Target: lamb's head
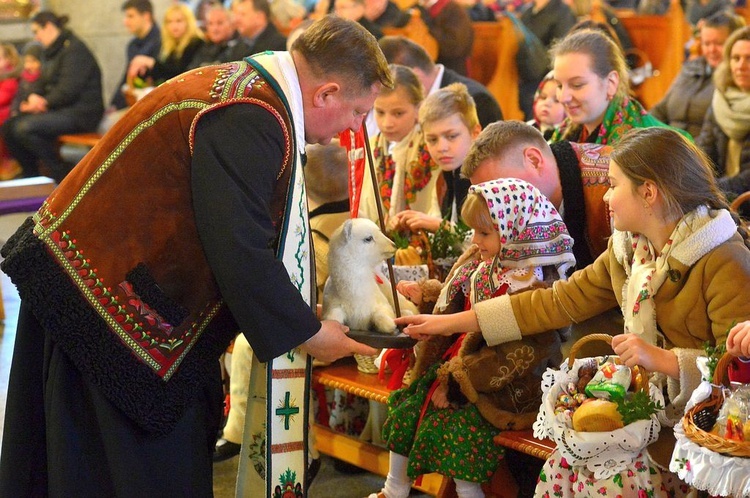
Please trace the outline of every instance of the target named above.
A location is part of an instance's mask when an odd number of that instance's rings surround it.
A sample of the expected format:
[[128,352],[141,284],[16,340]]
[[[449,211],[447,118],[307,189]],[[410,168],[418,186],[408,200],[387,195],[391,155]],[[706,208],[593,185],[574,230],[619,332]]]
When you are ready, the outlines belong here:
[[385,259],[392,257],[395,253],[396,247],[394,243],[384,235],[375,223],[370,220],[362,218],[348,219],[332,236],[330,243],[329,256],[334,253],[341,255],[368,267],[374,267]]

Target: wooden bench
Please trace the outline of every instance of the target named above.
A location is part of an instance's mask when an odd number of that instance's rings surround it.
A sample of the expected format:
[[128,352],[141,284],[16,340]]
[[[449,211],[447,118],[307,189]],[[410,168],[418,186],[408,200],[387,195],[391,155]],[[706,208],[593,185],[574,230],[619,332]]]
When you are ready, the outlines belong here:
[[519,42],[519,35],[510,19],[502,16],[497,22],[473,22],[474,40],[469,67],[469,76],[485,85],[498,102],[506,120],[516,119],[523,120],[523,113],[520,108],[518,99],[519,91],[519,78],[515,60]]
[[419,10],[413,7],[410,11],[411,19],[405,26],[400,28],[394,27],[383,27],[382,30],[385,35],[392,36],[402,36],[411,40],[424,48],[432,60],[435,61],[438,55],[438,41],[430,34],[427,26],[422,18]]
[[494,437],[494,442],[499,445],[545,460],[550,456],[555,447],[555,443],[548,439],[539,440],[533,436],[533,429],[518,431],[504,431]]
[[689,28],[686,22],[679,0],[672,0],[668,12],[664,15],[639,15],[621,16],[620,20],[630,36],[635,47],[647,56],[656,72],[654,76],[646,79],[635,91],[636,96],[646,109],[650,109],[663,98],[673,81],[681,70],[684,59],[684,44],[689,34]]
[[94,147],[102,137],[102,135],[98,133],[93,132],[89,133],[69,134],[58,136],[58,142],[62,145],[75,145],[89,147]]

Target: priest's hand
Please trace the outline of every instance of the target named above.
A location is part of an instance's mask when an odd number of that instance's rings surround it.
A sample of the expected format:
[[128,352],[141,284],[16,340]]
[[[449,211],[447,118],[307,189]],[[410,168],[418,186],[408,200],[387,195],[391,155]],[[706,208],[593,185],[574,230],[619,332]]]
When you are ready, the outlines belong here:
[[304,343],[300,347],[308,354],[324,362],[331,362],[343,357],[357,354],[373,356],[378,354],[378,350],[353,340],[346,335],[349,329],[337,321],[329,320],[324,320],[318,332]]

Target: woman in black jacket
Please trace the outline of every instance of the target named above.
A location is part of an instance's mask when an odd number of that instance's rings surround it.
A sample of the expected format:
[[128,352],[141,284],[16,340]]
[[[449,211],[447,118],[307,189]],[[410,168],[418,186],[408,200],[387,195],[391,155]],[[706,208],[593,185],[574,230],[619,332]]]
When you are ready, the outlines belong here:
[[97,62],[88,47],[70,31],[64,28],[68,20],[67,16],[58,16],[50,11],[41,11],[31,19],[31,28],[35,38],[43,47],[43,62],[40,93],[32,93],[20,104],[20,114],[9,119],[2,128],[2,133],[9,151],[22,166],[24,177],[38,176],[40,163],[45,166],[58,183],[64,178],[70,169],[59,159],[57,138],[64,134],[95,131],[103,114],[101,71]]

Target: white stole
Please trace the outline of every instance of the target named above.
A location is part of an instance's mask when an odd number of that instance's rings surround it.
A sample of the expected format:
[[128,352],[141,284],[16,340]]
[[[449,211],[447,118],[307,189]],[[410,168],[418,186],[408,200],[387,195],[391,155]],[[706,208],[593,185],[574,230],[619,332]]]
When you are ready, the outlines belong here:
[[[251,375],[244,433],[238,473],[236,497],[271,498],[275,496],[306,496],[307,444],[308,440],[310,357],[297,348],[265,364],[259,363],[254,354]],[[291,279],[306,302],[312,306],[316,279],[312,273],[308,213],[301,156],[305,147],[302,97],[293,60],[288,52],[266,52],[251,58],[267,71],[279,86],[288,104],[295,129],[295,158],[291,181],[294,189],[287,201],[284,225],[281,230],[281,259]]]

